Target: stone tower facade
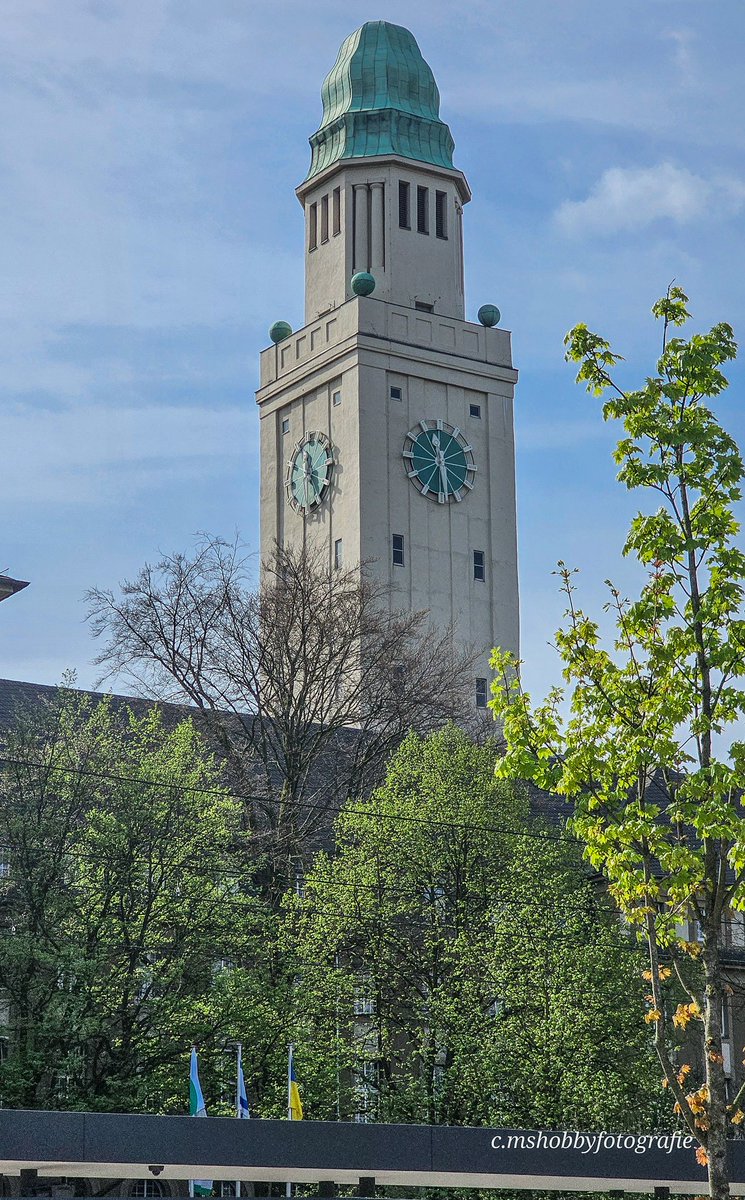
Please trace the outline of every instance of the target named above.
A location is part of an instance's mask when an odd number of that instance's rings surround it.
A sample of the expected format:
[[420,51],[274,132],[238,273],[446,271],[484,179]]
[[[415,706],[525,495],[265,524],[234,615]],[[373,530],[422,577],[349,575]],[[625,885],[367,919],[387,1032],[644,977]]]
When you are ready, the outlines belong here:
[[261,354],[261,382],[257,397],[261,420],[261,557],[270,557],[275,542],[324,548],[331,568],[365,562],[393,586],[393,603],[402,608],[428,609],[436,625],[454,624],[459,637],[480,650],[473,703],[485,703],[489,648],[497,644],[517,652],[519,631],[513,419],[514,371],[509,332],[465,321],[462,212],[471,195],[465,177],[452,164],[453,139],[439,116],[439,96],[434,78],[410,32],[385,22],[369,22],[346,39],[322,88],[323,121],[311,139],[312,167],[297,192],[305,217],[305,326],[297,332],[274,328],[276,343]]

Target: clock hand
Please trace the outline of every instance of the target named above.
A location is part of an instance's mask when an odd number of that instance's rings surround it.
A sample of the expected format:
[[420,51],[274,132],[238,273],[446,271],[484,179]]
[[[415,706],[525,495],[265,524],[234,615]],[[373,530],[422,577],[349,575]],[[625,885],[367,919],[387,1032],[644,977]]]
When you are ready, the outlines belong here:
[[445,463],[443,451],[439,451],[438,457],[440,478],[441,482],[441,489],[446,497],[448,493],[448,482],[447,469]]
[[311,482],[311,467],[310,456],[306,449],[303,455],[303,478],[304,500],[304,507],[308,508],[310,503],[309,487]]

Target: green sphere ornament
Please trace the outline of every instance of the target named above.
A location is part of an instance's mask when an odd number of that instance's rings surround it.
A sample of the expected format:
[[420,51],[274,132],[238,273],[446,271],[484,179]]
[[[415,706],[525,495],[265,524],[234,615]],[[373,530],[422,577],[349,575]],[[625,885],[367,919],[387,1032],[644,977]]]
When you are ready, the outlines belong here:
[[501,316],[500,311],[494,304],[485,304],[479,308],[477,315],[480,323],[484,326],[489,328],[498,325]]
[[353,275],[351,279],[351,288],[355,295],[362,296],[368,296],[374,291],[376,284],[375,280],[372,274],[363,271]]
[[276,344],[291,336],[293,331],[291,326],[288,322],[280,320],[275,322],[271,327],[269,331],[269,336],[272,342]]

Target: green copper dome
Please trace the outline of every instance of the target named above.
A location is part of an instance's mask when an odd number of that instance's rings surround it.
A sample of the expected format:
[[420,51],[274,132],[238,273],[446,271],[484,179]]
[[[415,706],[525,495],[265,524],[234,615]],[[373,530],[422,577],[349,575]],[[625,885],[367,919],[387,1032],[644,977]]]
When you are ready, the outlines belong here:
[[343,42],[335,64],[322,86],[323,116],[320,128],[310,139],[312,154],[308,180],[338,160],[392,154],[451,169],[454,144],[449,128],[439,117],[439,93],[432,71],[423,58],[413,35],[404,28],[381,20],[366,23]]

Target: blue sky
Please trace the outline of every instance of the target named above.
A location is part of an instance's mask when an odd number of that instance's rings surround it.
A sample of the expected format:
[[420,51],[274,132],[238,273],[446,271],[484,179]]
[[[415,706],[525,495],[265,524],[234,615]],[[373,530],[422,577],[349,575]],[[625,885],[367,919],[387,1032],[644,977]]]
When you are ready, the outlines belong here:
[[[607,334],[626,358],[624,377],[630,383],[652,371],[659,338],[648,309],[674,276],[688,290],[698,326],[728,319],[741,336],[745,327],[745,137],[742,54],[745,20],[743,0],[519,0],[396,0],[315,0],[4,0],[1,24],[0,222],[3,260],[0,397],[2,540],[0,567],[32,585],[0,608],[0,675],[54,684],[71,667],[84,687],[97,677],[82,597],[87,586],[112,586],[164,551],[187,548],[197,530],[258,540],[258,420],[253,399],[260,349],[275,318],[302,325],[302,218],[293,190],[308,169],[307,137],[319,124],[319,88],[343,38],[366,19],[388,19],[411,28],[439,83],[443,114],[456,140],[456,163],[468,176],[475,197],[466,211],[467,304],[470,317],[487,300],[500,306],[521,375],[516,402],[522,629],[528,681],[539,691],[557,677],[548,643],[563,608],[551,572],[559,556],[579,569],[583,600],[599,609],[607,575],[631,588],[634,571],[618,557],[633,502],[614,482],[610,432],[563,362],[562,335],[579,319]],[[741,368],[718,410],[726,426],[745,443]]]

